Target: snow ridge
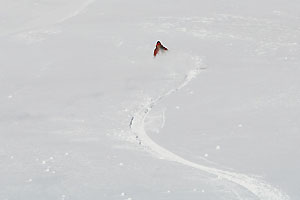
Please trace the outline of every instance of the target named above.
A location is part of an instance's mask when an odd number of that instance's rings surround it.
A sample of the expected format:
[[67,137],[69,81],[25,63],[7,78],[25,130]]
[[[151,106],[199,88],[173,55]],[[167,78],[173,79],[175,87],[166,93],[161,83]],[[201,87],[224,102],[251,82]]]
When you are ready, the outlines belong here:
[[201,165],[187,160],[175,154],[161,146],[152,140],[147,134],[145,130],[145,121],[148,115],[154,106],[158,104],[163,99],[185,87],[187,85],[195,78],[199,75],[203,68],[201,68],[202,64],[201,58],[197,56],[193,58],[195,64],[195,68],[188,72],[183,82],[177,87],[172,89],[153,100],[149,102],[141,109],[135,113],[130,122],[130,127],[132,131],[136,136],[136,138],[143,147],[148,151],[158,158],[179,163],[211,174],[217,176],[218,178],[227,180],[243,187],[259,198],[261,200],[290,200],[289,196],[283,193],[278,189],[261,180],[244,174],[227,171]]

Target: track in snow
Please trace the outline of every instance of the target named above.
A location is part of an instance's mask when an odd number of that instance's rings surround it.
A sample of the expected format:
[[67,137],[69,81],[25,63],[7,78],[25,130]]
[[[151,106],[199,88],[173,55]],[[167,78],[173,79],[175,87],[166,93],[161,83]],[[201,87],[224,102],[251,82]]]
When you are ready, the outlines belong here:
[[87,0],[85,1],[77,8],[72,12],[70,13],[66,16],[57,21],[56,23],[61,23],[80,14],[83,11],[89,6],[93,3],[94,3],[95,0]]
[[53,30],[53,26],[60,24],[79,15],[84,11],[92,4],[96,1],[94,0],[82,0],[79,2],[73,2],[70,0],[69,6],[59,6],[55,9],[50,10],[35,17],[29,20],[24,20],[24,22],[11,30],[5,31],[0,30],[0,37],[11,36],[18,36],[24,39],[29,39],[33,42],[43,40],[40,38],[36,39],[37,35],[41,38],[41,35],[47,35],[56,34],[52,32],[54,31],[49,31],[49,28]]
[[195,67],[193,70],[189,71],[184,80],[178,87],[172,89],[146,104],[142,109],[135,113],[131,120],[130,125],[131,130],[135,134],[138,141],[143,146],[158,158],[162,158],[166,160],[176,162],[211,174],[234,183],[243,187],[259,198],[261,200],[289,200],[289,196],[283,193],[278,189],[261,180],[255,178],[244,174],[227,171],[219,169],[198,164],[187,160],[166,149],[155,142],[148,136],[145,130],[145,121],[152,108],[159,104],[161,100],[178,91],[190,83],[201,71],[201,65],[202,63],[200,57],[195,57]]

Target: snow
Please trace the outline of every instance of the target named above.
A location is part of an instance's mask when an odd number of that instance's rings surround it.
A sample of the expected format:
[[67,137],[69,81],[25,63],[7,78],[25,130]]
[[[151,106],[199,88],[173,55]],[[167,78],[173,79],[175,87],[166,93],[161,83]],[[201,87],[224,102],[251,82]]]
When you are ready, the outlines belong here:
[[[90,200],[95,199],[120,200],[124,199],[163,200],[192,199],[219,200],[291,200],[300,198],[298,183],[300,162],[299,132],[300,128],[300,40],[299,17],[300,2],[293,0],[288,2],[281,0],[226,1],[214,0],[166,1],[74,0],[35,0],[17,1],[1,0],[0,8],[0,200],[39,199]],[[153,58],[153,50],[158,39],[170,50]]]

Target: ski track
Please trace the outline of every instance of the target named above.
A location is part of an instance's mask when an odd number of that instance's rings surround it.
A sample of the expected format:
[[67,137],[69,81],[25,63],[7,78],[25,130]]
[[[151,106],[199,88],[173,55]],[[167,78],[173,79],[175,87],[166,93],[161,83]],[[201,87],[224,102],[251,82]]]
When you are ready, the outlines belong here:
[[61,23],[80,14],[83,11],[89,6],[93,3],[94,3],[95,0],[88,0],[84,2],[82,2],[84,3],[75,10],[73,12],[57,21],[57,23]]
[[283,193],[278,189],[270,185],[264,181],[244,174],[227,171],[219,169],[198,164],[185,159],[166,149],[155,142],[148,136],[145,130],[145,121],[148,115],[152,109],[155,105],[159,104],[161,100],[178,91],[187,85],[195,78],[196,78],[201,71],[201,67],[202,63],[200,57],[194,57],[196,67],[190,71],[188,73],[185,77],[184,81],[177,87],[170,90],[153,100],[149,102],[141,109],[135,113],[130,122],[130,127],[132,131],[136,136],[136,138],[143,147],[148,151],[158,158],[179,163],[208,173],[216,176],[221,179],[227,180],[245,188],[261,200],[290,200],[289,196]]
[[[0,34],[0,37],[13,36],[20,35],[23,37],[28,38],[32,38],[31,34],[35,33],[36,34],[43,33],[47,32],[47,27],[52,26],[59,24],[60,24],[81,14],[85,9],[95,2],[95,0],[85,0],[71,11],[58,11],[56,10],[52,12],[45,14],[45,15],[27,22],[24,24],[28,23],[30,25],[26,25],[15,30]],[[33,41],[35,40],[34,38]]]

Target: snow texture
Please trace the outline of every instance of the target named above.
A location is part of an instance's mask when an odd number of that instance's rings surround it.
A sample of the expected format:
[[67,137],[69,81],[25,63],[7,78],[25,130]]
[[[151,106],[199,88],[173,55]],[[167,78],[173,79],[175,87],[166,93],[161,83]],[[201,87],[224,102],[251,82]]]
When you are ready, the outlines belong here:
[[[0,5],[0,191],[0,200],[92,200],[96,199],[119,200],[182,200],[299,200],[300,136],[300,27],[300,2],[295,0],[287,2],[282,0],[223,1],[217,0],[162,1],[78,0],[1,0]],[[170,50],[153,58],[153,52],[157,39]]]

